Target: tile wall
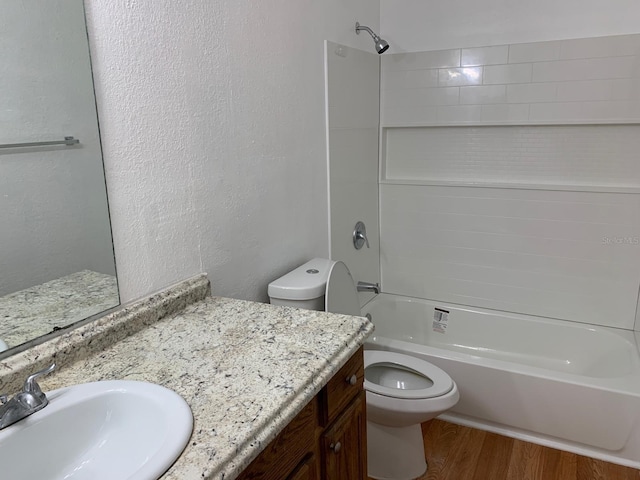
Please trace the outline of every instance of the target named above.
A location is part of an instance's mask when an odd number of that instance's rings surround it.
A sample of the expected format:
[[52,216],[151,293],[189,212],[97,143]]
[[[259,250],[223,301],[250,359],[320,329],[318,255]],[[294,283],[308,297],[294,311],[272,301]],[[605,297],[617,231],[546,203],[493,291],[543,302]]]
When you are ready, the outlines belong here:
[[390,55],[381,57],[380,260],[383,291],[441,301],[629,329],[634,328],[640,283],[640,57],[640,35],[619,36]]
[[579,123],[632,123],[640,121],[640,35],[618,36],[426,52],[386,55],[381,58],[381,126],[432,125],[465,125]]
[[452,303],[630,329],[634,326],[640,271],[640,200],[638,194],[628,194],[452,186],[400,185],[385,184],[380,186],[381,257],[382,285],[385,292]]

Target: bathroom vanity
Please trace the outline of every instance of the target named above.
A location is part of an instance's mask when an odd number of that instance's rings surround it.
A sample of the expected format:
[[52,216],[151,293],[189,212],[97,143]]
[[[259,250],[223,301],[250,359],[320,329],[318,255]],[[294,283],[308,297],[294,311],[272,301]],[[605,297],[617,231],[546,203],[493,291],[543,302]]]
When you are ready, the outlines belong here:
[[366,480],[366,428],[363,354],[362,346],[328,383],[250,465],[238,478],[242,480],[260,479],[265,480],[339,480],[343,479]]
[[192,410],[194,422],[192,435],[182,454],[163,476],[161,480],[204,479],[355,479],[364,478],[366,459],[365,409],[363,383],[362,344],[374,329],[368,319],[210,296],[208,280],[202,275],[140,301],[122,307],[115,312],[0,362],[0,392],[16,393],[26,376],[55,361],[59,367],[52,375],[42,379],[41,386],[45,392],[61,387],[102,380],[139,380],[159,384],[176,392],[186,400]]

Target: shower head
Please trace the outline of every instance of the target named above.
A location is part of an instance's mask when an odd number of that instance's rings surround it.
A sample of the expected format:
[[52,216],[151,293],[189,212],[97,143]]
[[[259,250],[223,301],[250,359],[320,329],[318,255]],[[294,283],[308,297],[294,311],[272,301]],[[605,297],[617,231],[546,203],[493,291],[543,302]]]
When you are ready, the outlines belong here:
[[368,27],[363,25],[360,25],[359,22],[356,22],[355,27],[356,34],[360,34],[360,30],[364,30],[368,32],[372,37],[374,41],[376,50],[378,54],[382,54],[389,48],[389,44],[385,40],[381,38],[376,34]]

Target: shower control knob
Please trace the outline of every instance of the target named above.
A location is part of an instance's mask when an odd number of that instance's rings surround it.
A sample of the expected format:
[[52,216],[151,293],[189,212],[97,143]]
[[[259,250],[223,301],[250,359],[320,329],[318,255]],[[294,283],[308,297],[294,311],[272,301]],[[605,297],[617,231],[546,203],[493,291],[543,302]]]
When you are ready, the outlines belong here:
[[336,454],[340,452],[341,448],[342,447],[341,442],[336,442],[335,444],[333,443],[330,444],[329,448]]
[[357,378],[356,374],[353,374],[353,375],[347,378],[346,381],[348,383],[352,386],[355,386],[357,383]]
[[368,239],[366,233],[366,226],[362,221],[358,221],[355,226],[352,236],[354,248],[359,250],[366,244],[367,248],[370,248]]

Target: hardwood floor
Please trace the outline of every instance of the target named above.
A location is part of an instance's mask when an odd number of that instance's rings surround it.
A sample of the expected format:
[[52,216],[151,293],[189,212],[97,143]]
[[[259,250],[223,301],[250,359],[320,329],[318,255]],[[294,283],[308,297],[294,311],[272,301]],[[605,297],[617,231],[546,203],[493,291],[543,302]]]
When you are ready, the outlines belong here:
[[423,433],[425,440],[425,450],[429,469],[420,480],[621,480],[640,480],[640,470],[629,468],[550,448],[471,428],[456,425],[439,420],[434,420],[423,425]]
[[640,480],[640,470],[609,463],[479,430],[456,425],[439,420],[433,420],[422,425],[428,469],[420,480]]

